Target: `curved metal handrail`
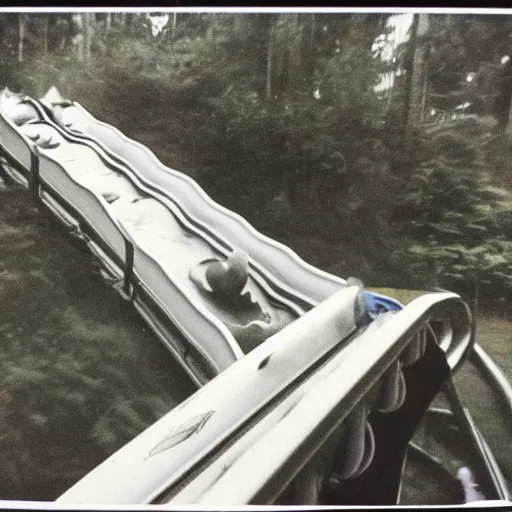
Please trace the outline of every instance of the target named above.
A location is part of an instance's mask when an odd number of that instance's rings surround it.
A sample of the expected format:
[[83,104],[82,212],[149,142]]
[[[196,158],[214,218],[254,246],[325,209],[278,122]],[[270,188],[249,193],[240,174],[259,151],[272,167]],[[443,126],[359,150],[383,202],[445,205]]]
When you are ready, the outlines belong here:
[[[150,502],[156,489],[167,488],[168,484],[181,478],[217,450],[226,444],[266,406],[281,398],[313,369],[324,362],[335,349],[346,342],[356,329],[355,304],[360,291],[357,287],[347,287],[278,332],[222,373],[91,472],[62,496],[58,501],[73,502],[131,503]],[[126,485],[127,481],[137,481],[137,486]]]
[[239,504],[261,502],[270,503],[315,453],[319,446],[376,384],[431,319],[441,317],[456,323],[465,318],[467,330],[453,329],[452,350],[465,353],[471,342],[469,310],[456,294],[432,294],[421,297],[399,312],[381,315],[368,327],[356,333],[352,309],[360,292],[357,287],[349,287],[330,298],[285,328],[232,366],[86,476],[57,501],[67,503],[143,503],[167,501],[178,491],[198,485],[206,479],[210,482],[216,481],[207,493],[196,495],[191,503],[219,504],[228,501]]
[[462,431],[465,432],[475,455],[479,456],[478,464],[475,468],[477,475],[481,481],[481,485],[485,485],[484,489],[484,493],[492,499],[510,499],[510,493],[504,477],[489,447],[483,438],[476,425],[468,409],[464,407],[461,399],[452,381],[443,389]]
[[[474,421],[468,410],[453,403],[453,399],[448,401],[454,406],[455,412],[451,410],[442,408],[430,408],[425,412],[430,416],[429,420],[439,418],[444,424],[444,428],[448,425],[456,430],[460,435],[465,431],[469,436],[467,440],[473,452],[470,457],[480,478],[483,476],[483,483],[487,485],[489,491],[502,499],[510,500],[511,496],[506,479],[489,446]],[[429,424],[426,431],[427,435],[430,433],[431,425]]]
[[319,447],[340,424],[357,403],[361,401],[404,350],[418,331],[431,319],[440,316],[459,324],[461,313],[466,312],[466,330],[454,329],[453,353],[466,352],[471,344],[470,314],[464,303],[454,294],[427,295],[415,300],[400,312],[389,317],[386,321],[374,323],[371,328],[354,339],[321,370],[322,378],[307,390],[298,390],[279,405],[282,414],[282,418],[275,418],[273,425],[266,425],[259,439],[248,442],[242,447],[236,445],[228,450],[204,471],[201,482],[187,491],[186,487],[175,497],[170,497],[169,503],[183,503],[183,495],[188,495],[185,502],[214,505],[272,503],[317,451]]

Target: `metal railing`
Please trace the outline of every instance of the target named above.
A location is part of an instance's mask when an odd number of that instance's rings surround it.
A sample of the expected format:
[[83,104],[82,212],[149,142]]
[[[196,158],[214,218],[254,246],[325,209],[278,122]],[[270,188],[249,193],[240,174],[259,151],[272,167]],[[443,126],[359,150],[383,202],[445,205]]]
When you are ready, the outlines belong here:
[[479,344],[475,343],[474,345],[474,349],[471,353],[471,360],[491,382],[501,396],[509,415],[509,419],[512,419],[512,386],[506,377],[493,360]]
[[59,499],[58,503],[201,503],[210,505],[272,503],[356,406],[365,401],[368,394],[411,345],[418,342],[418,336],[432,319],[452,325],[449,343],[445,340],[454,369],[461,363],[454,357],[464,357],[471,345],[471,319],[468,307],[457,295],[449,293],[424,295],[397,313],[384,314],[358,333],[347,316],[359,292],[356,287],[350,287],[325,301],[236,363],[86,476]]
[[470,314],[466,305],[454,294],[425,295],[414,301],[400,312],[377,321],[345,347],[311,379],[310,385],[305,385],[291,394],[269,414],[274,420],[267,419],[260,426],[260,437],[254,441],[254,433],[250,432],[222,454],[197,477],[181,489],[170,488],[167,492],[166,501],[170,503],[190,503],[214,505],[272,503],[309,461],[354,408],[364,400],[386,371],[399,357],[430,320],[441,318],[445,322],[450,322],[454,328],[451,332],[449,357],[455,369],[460,363],[455,356],[467,354],[471,346]]

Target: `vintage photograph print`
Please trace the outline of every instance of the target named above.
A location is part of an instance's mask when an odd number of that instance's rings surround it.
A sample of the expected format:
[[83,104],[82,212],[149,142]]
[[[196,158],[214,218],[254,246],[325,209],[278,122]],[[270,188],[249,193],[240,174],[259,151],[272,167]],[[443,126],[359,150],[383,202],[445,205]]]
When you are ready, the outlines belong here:
[[184,8],[0,9],[0,505],[39,502],[35,507],[163,506],[172,509],[188,506],[379,506],[491,504],[511,502],[512,467],[512,10]]

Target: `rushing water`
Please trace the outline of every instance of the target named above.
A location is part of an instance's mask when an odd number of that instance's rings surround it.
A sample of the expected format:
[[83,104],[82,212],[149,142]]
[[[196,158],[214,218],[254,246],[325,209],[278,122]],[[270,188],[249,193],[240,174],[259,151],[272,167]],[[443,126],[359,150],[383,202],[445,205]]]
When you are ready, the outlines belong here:
[[134,309],[102,278],[92,256],[77,242],[64,232],[45,210],[35,205],[24,188],[16,186],[5,187],[0,181],[0,493],[0,499],[53,500],[99,463],[191,394],[195,390],[184,372],[138,316]]

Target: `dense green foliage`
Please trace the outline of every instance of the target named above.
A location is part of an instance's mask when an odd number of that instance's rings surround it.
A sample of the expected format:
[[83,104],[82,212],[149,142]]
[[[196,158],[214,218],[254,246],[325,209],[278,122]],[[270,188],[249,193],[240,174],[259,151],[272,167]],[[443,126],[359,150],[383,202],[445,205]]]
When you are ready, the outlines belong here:
[[398,201],[395,211],[397,222],[402,232],[410,241],[410,245],[400,254],[410,261],[417,278],[472,295],[476,286],[480,286],[481,298],[498,303],[512,297],[510,228],[512,196],[507,189],[499,186],[489,171],[490,167],[485,154],[478,146],[483,129],[475,119],[468,119],[433,133],[430,140],[430,158],[415,169]]
[[170,354],[154,337],[113,288],[106,285],[92,262],[89,252],[70,242],[68,236],[56,230],[43,210],[33,205],[25,189],[0,190],[0,278],[0,340],[2,348],[0,352],[0,454],[2,461],[0,472],[0,499],[53,500],[108,456],[125,444],[187,396],[194,389]]

